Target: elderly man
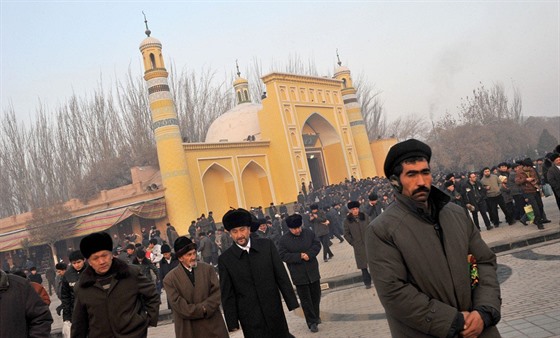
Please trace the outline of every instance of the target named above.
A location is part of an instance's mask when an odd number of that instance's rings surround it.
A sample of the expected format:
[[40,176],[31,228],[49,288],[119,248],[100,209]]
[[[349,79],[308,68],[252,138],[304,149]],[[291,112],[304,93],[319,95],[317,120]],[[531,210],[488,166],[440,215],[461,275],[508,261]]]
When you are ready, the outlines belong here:
[[319,253],[321,249],[321,243],[312,230],[302,228],[303,221],[302,216],[298,214],[287,216],[286,221],[289,231],[280,238],[279,245],[279,250],[280,258],[286,263],[300,300],[307,324],[311,332],[318,332],[317,325],[321,323],[320,314],[320,306],[321,294],[319,265],[316,257]]
[[226,230],[231,234],[234,244],[219,257],[219,269],[222,303],[227,326],[230,332],[238,330],[240,322],[244,337],[249,338],[286,338],[291,337],[283,310],[280,292],[284,298],[287,308],[291,311],[299,306],[287,273],[274,244],[269,239],[256,239],[250,237],[250,228],[254,221],[250,212],[244,209],[235,209],[227,212],[223,217],[222,222]]
[[500,321],[501,296],[496,271],[496,256],[483,241],[478,231],[464,209],[452,203],[447,195],[433,186],[429,162],[431,157],[431,148],[418,140],[411,139],[394,145],[389,151],[384,166],[385,174],[390,180],[396,191],[396,200],[388,209],[373,221],[366,231],[366,245],[368,260],[377,294],[385,310],[391,333],[395,337],[501,337],[495,325]]
[[111,238],[106,232],[97,232],[83,238],[80,243],[80,250],[89,264],[74,287],[76,301],[72,317],[72,323],[71,334],[73,338],[86,337],[146,337],[148,326],[157,326],[160,301],[154,283],[150,282],[146,276],[142,275],[139,267],[127,264],[111,255],[112,243]]
[[180,264],[166,275],[163,281],[168,300],[172,308],[176,337],[205,337],[225,338],[229,336],[220,309],[220,290],[218,278],[212,265],[202,262],[197,262],[197,246],[187,237],[181,236],[174,243],[175,252]]

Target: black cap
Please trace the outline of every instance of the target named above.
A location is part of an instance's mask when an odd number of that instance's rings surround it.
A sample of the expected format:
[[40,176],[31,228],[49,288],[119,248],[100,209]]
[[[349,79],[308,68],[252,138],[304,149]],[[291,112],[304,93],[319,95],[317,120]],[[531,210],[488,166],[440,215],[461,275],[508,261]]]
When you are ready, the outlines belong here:
[[374,201],[378,200],[378,196],[377,194],[373,192],[374,193],[369,194],[368,199],[370,201]]
[[171,247],[167,244],[163,244],[161,247],[161,251],[162,255],[164,253],[170,253],[171,251]]
[[174,248],[177,258],[179,258],[188,252],[194,249],[196,250],[197,246],[196,243],[193,243],[192,240],[185,236],[180,236],[175,240],[174,244]]
[[417,157],[422,157],[426,158],[428,162],[430,161],[432,152],[430,147],[426,144],[418,140],[414,139],[410,139],[396,144],[391,147],[387,155],[384,165],[384,171],[387,178],[389,178],[393,173],[394,168],[405,160],[410,158]]
[[357,201],[350,201],[349,203],[348,201],[347,208],[349,209],[358,208],[360,207],[360,203]]

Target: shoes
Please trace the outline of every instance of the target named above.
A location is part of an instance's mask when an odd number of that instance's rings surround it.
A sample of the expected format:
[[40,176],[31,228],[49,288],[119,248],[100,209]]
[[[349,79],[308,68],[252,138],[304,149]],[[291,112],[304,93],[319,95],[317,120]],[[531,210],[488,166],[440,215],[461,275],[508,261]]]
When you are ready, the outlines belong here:
[[519,221],[525,226],[529,225],[528,224],[526,221],[522,220]]
[[517,222],[513,220],[507,223],[510,225],[510,226],[516,223]]
[[325,258],[324,261],[325,263],[328,262],[328,258]]
[[488,225],[487,228],[488,231],[493,229],[494,227],[490,225]]
[[317,324],[313,323],[309,326],[310,331],[314,333],[318,332],[318,329]]
[[330,255],[329,253],[329,259],[332,259],[334,256],[335,255],[331,253]]
[[550,223],[552,221],[548,219],[545,219],[541,221],[541,223],[546,224],[546,223]]
[[541,224],[537,224],[538,229],[540,230],[544,230],[546,228]]
[[371,285],[367,285],[366,284],[365,289],[371,289],[372,286]]
[[322,321],[320,317],[317,322],[317,325],[322,323]]

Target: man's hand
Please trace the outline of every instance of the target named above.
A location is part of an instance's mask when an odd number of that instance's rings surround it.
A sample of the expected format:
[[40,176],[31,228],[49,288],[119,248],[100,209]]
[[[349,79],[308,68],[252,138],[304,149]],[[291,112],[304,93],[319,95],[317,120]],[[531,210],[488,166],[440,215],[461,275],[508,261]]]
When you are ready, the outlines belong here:
[[309,260],[309,256],[305,253],[301,253],[301,255],[300,255],[302,260],[307,261]]
[[481,334],[484,329],[484,323],[478,311],[474,311],[472,312],[462,312],[465,318],[465,323],[464,330],[460,332],[460,336],[466,338],[476,338]]

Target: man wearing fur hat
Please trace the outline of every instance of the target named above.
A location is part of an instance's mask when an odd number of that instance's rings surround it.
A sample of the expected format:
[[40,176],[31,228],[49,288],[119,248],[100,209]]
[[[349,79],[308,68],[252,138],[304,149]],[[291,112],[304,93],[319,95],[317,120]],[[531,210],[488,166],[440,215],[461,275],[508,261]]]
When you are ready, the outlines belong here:
[[368,270],[365,243],[365,231],[370,221],[367,215],[360,211],[360,203],[357,201],[352,201],[347,204],[349,212],[343,223],[344,233],[344,237],[351,246],[353,247],[357,268],[361,270],[364,284],[367,290],[371,288],[371,276]]
[[286,221],[289,231],[280,238],[279,245],[279,254],[281,259],[287,264],[293,284],[295,285],[308,327],[311,332],[318,332],[317,325],[321,323],[320,316],[320,306],[321,294],[319,265],[316,257],[319,253],[321,249],[321,243],[315,234],[311,230],[302,228],[303,221],[301,215],[294,214],[287,217]]
[[234,242],[230,248],[220,255],[218,264],[223,308],[226,322],[229,331],[237,331],[241,327],[246,338],[286,338],[291,337],[283,309],[280,293],[285,300],[287,308],[291,311],[299,306],[289,278],[283,263],[273,242],[268,239],[258,239],[250,237],[250,230],[253,220],[250,212],[244,209],[235,209],[227,212],[222,219],[223,226],[230,234]]
[[76,303],[73,311],[72,320],[71,336],[75,338],[86,337],[146,337],[148,326],[157,326],[160,301],[154,283],[150,282],[146,276],[142,275],[139,267],[130,265],[112,256],[112,239],[106,232],[97,232],[83,238],[80,243],[80,250],[89,263],[74,288]]
[[431,150],[429,145],[414,139],[398,143],[389,149],[384,166],[385,175],[389,178],[396,192],[394,203],[366,228],[366,246],[368,262],[379,298],[385,310],[392,337],[501,337],[496,326],[500,319],[501,297],[496,271],[497,267],[496,256],[481,238],[480,233],[464,209],[450,202],[450,197],[432,185],[430,166]]
[[163,282],[173,313],[176,337],[201,337],[224,338],[229,336],[220,310],[220,289],[217,275],[212,265],[202,262],[197,262],[197,245],[184,235],[175,240],[174,247],[179,265],[167,274]]

